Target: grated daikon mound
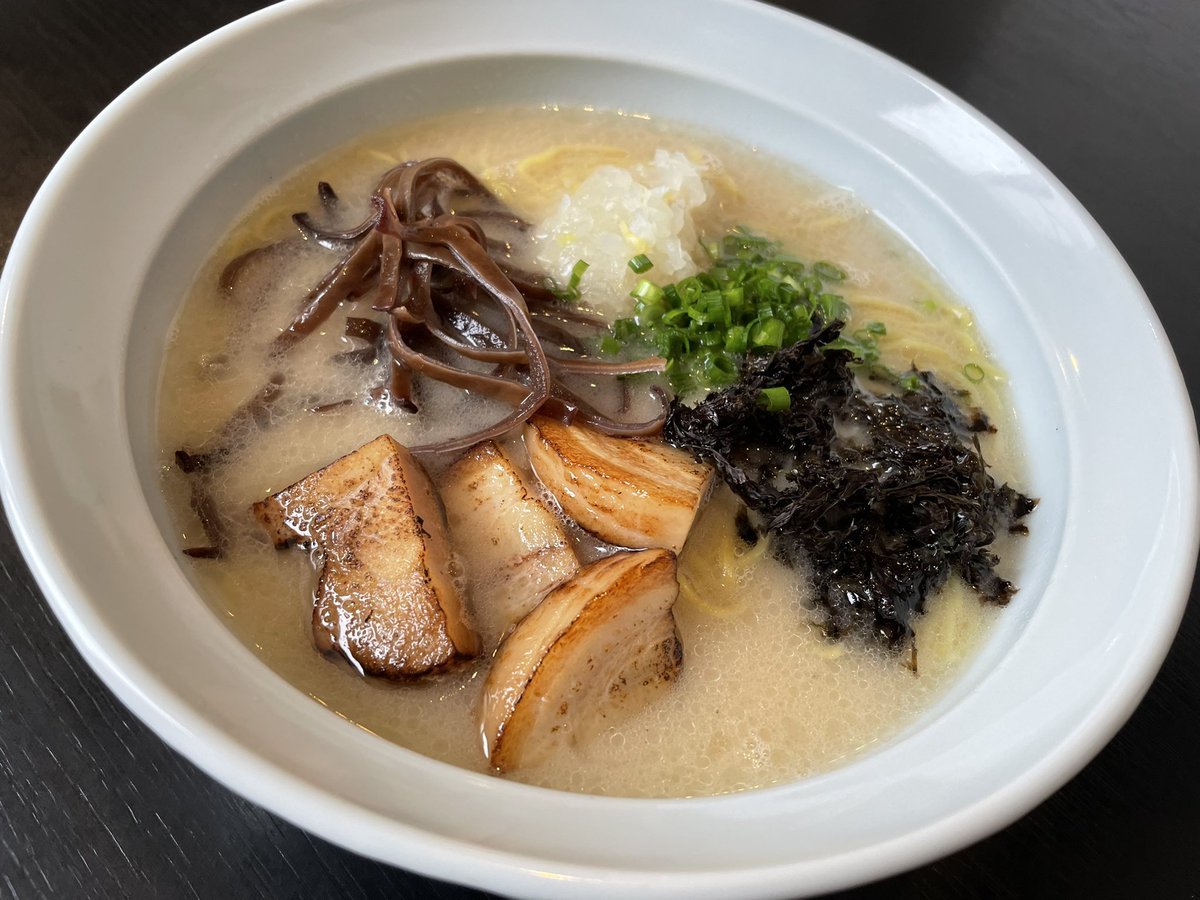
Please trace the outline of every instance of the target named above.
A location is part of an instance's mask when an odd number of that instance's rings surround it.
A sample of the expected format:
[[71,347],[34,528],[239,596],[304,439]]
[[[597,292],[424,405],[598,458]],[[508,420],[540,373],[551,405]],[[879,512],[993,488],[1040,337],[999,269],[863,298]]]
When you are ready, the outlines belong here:
[[[580,284],[583,303],[613,317],[627,313],[630,305],[629,292],[643,276],[661,285],[696,273],[701,254],[692,214],[710,196],[703,179],[706,170],[694,164],[682,153],[657,149],[651,162],[626,168],[609,165],[599,166],[572,192],[563,196],[556,209],[541,225],[536,234],[537,262],[560,283],[566,283],[576,262],[582,259],[590,265]],[[638,254],[646,254],[655,266],[644,276],[633,273],[627,262]]]

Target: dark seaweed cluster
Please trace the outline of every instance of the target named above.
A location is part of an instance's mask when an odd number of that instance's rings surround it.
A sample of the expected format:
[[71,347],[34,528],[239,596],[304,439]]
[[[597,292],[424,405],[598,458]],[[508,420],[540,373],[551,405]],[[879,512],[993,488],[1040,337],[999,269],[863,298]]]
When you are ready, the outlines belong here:
[[[1018,523],[1037,503],[1006,485],[996,486],[981,455],[977,433],[992,429],[981,411],[965,408],[927,372],[915,372],[901,380],[881,374],[882,391],[863,390],[851,367],[855,359],[849,351],[827,347],[839,337],[841,323],[832,323],[811,338],[745,364],[735,385],[711,394],[693,407],[674,401],[663,433],[667,441],[711,462],[734,491],[760,516],[764,527],[773,534],[777,556],[792,565],[807,559],[815,573],[818,603],[826,610],[825,630],[832,638],[853,632],[883,642],[896,651],[912,643],[911,617],[923,611],[926,598],[956,572],[987,601],[1006,604],[1016,588],[994,572],[998,559],[989,548],[999,530],[1026,531]],[[792,399],[789,410],[770,413],[758,403],[763,388],[786,386]]]

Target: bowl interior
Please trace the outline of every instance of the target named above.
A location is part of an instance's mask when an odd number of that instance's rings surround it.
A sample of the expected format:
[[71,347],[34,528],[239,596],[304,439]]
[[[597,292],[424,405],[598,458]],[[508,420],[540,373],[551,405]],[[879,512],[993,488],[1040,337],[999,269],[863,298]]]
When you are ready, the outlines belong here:
[[749,136],[760,151],[793,161],[831,183],[850,188],[923,252],[974,310],[1004,369],[1015,374],[1013,395],[1028,445],[1029,480],[1043,501],[1035,521],[1037,536],[1021,554],[1021,595],[969,671],[936,706],[911,727],[918,730],[970,692],[1018,638],[1040,599],[1061,543],[1067,466],[1067,435],[1054,426],[1062,417],[1058,398],[1042,389],[1051,380],[1036,326],[1023,308],[1025,303],[982,246],[939,201],[874,148],[816,115],[799,115],[767,99],[710,79],[618,61],[532,56],[458,60],[389,73],[324,98],[253,137],[191,194],[154,256],[134,313],[140,330],[129,346],[125,384],[131,447],[147,503],[165,535],[173,530],[159,487],[155,432],[156,393],[163,345],[178,306],[162,299],[184,297],[202,261],[263,186],[364,132],[398,122],[392,112],[397,97],[406,98],[403,117],[415,119],[440,112],[493,105],[615,109],[694,126],[727,136]]
[[[1115,730],[1145,690],[1177,624],[1195,551],[1195,429],[1171,353],[1139,288],[1095,224],[1036,162],[968,108],[893,62],[801,20],[737,3],[705,2],[705,15],[672,0],[647,10],[627,1],[570,16],[529,0],[499,22],[457,33],[432,3],[284,6],[208,39],[126,94],[93,125],[52,176],[18,237],[4,280],[5,409],[17,426],[2,443],[6,502],[23,547],[60,618],[107,683],[166,739],[231,787],[312,831],[364,853],[434,874],[524,893],[554,894],[563,876],[598,896],[618,882],[665,894],[819,890],[879,875],[961,846],[1018,815],[1071,775]],[[897,739],[842,769],[802,782],[735,796],[685,801],[636,801],[577,796],[485,778],[420,757],[343,723],[275,676],[231,635],[198,597],[166,536],[172,532],[158,489],[153,418],[159,367],[169,325],[201,263],[250,198],[290,170],[362,133],[403,120],[464,107],[542,103],[626,109],[741,139],[851,190],[918,248],[973,310],[994,353],[1008,372],[1028,454],[1029,483],[1042,501],[1020,570],[1021,593],[969,669],[940,703]],[[718,52],[729,33],[764,51],[735,66]],[[1142,362],[1132,373],[1111,366],[1110,334]],[[688,42],[662,43],[672,15],[695,21]],[[115,214],[120,225],[97,237],[86,222]],[[430,41],[409,47],[404,36],[416,21]],[[60,297],[54,316],[33,298]],[[1126,553],[1105,552],[1118,533]]]

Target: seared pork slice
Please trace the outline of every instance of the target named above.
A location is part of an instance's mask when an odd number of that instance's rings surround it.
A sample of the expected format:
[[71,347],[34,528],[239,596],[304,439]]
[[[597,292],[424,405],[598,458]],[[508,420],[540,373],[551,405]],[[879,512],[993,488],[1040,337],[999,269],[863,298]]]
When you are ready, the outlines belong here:
[[499,770],[508,771],[544,760],[565,744],[583,743],[610,723],[623,719],[652,701],[657,688],[675,679],[682,665],[682,650],[671,609],[678,592],[675,554],[662,548],[615,554],[588,565],[570,580],[550,592],[499,647],[483,692],[482,731],[489,760]]
[[424,470],[405,448],[385,434],[252,507],[252,512],[278,547],[299,538],[315,543],[324,556],[312,618],[316,645],[325,652],[339,651],[365,674],[397,678],[420,675],[443,666],[455,658],[476,655],[479,640],[469,625],[450,568],[450,556],[443,511]]
[[470,581],[469,604],[485,647],[495,647],[508,629],[526,615],[550,588],[577,573],[580,565],[558,518],[528,489],[519,471],[494,442],[486,441],[474,448],[449,469],[441,490],[452,539]]
[[534,471],[566,513],[582,527],[607,542],[626,548],[663,547],[680,552],[694,519],[712,484],[713,468],[695,461],[689,454],[658,441],[610,436],[580,425],[568,425],[538,416],[525,425],[525,442]]

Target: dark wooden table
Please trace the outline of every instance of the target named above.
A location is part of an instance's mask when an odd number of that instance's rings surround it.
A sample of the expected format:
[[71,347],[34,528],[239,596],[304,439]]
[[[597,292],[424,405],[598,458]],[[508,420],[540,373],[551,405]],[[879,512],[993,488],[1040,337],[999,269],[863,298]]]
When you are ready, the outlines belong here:
[[[226,791],[177,755],[123,709],[87,668],[50,614],[6,527],[0,528],[0,897],[462,897],[482,895],[370,862],[315,839]],[[1200,396],[1200,123],[1200,3],[1195,0],[933,0],[864,3],[794,1],[780,4],[827,23],[899,57],[973,103],[1046,163],[1101,223],[1140,279],[1174,343],[1194,396]],[[843,895],[847,897],[1200,897],[1200,610],[1193,604],[1159,677],[1133,719],[1089,767],[1031,814],[992,838],[925,868]],[[72,139],[101,108],[151,66],[198,37],[262,5],[252,0],[0,0],[0,259],[40,181]]]

